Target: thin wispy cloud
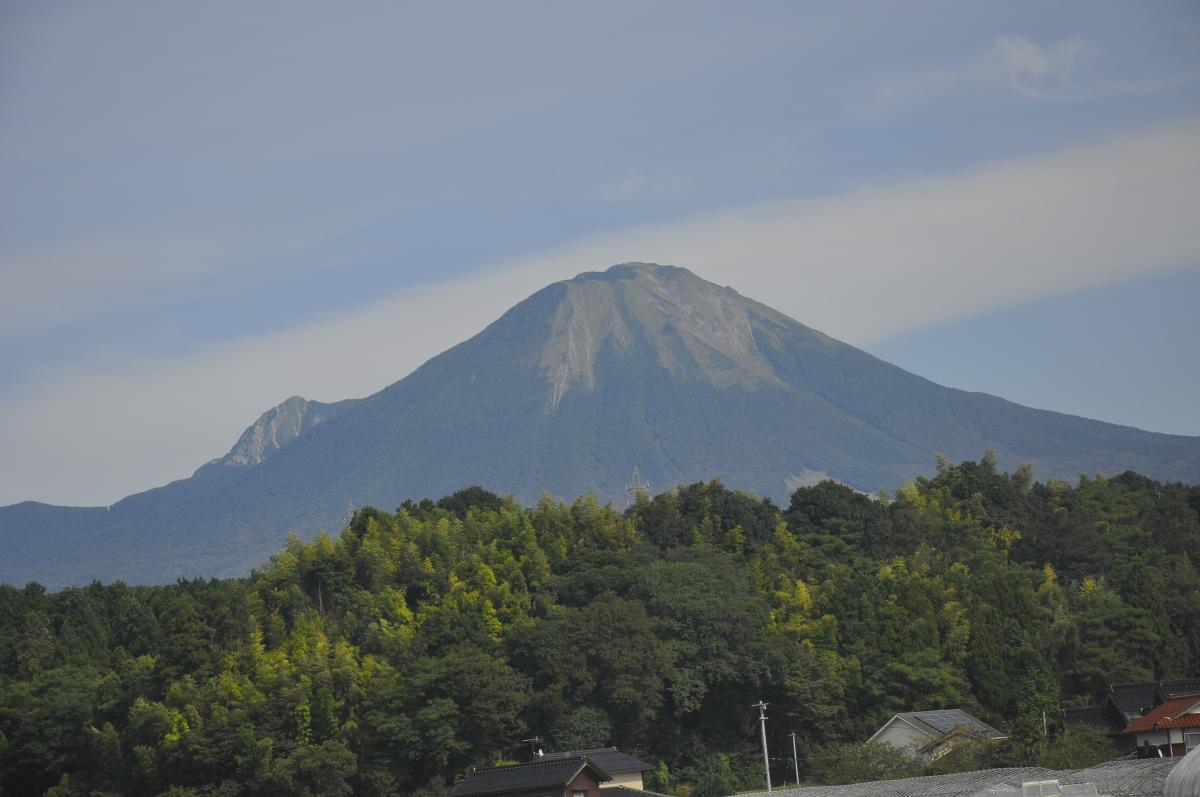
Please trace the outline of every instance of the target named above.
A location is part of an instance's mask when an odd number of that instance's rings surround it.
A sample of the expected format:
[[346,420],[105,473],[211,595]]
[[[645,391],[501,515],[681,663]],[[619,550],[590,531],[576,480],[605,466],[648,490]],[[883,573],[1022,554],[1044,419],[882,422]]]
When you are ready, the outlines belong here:
[[1067,100],[1084,99],[1090,92],[1079,84],[1075,74],[1079,60],[1085,49],[1084,41],[1076,37],[1068,38],[1045,47],[1036,44],[1027,38],[1018,36],[1005,36],[997,39],[990,54],[999,69],[1006,73],[1008,85],[1014,90],[1027,96],[1051,100]]
[[58,247],[19,253],[0,263],[5,288],[0,293],[0,337],[33,331],[143,302],[160,292],[193,283],[211,275],[222,258],[213,240],[160,233],[134,233],[125,235],[112,234]]
[[[131,308],[142,307],[172,296],[196,296],[212,290],[217,278],[246,273],[258,268],[267,269],[378,219],[379,207],[350,205],[318,213],[301,205],[282,209],[263,208],[252,218],[232,214],[229,208],[222,208],[182,221],[153,228],[117,231],[51,246],[44,246],[0,255],[0,339],[32,333]],[[347,245],[336,254],[323,258],[322,267],[333,270],[348,258],[365,256],[362,249]]]
[[1102,48],[1077,35],[1042,44],[1024,35],[997,36],[986,49],[957,61],[944,62],[881,78],[876,86],[868,109],[878,114],[899,107],[930,102],[958,94],[1007,91],[1032,99],[1050,102],[1081,102],[1109,97],[1142,95],[1177,89],[1200,81],[1200,76],[1191,69],[1168,73],[1122,73],[1110,62]]
[[956,174],[870,187],[835,197],[769,202],[643,230],[615,234],[550,255],[547,259],[582,269],[620,260],[645,259],[686,265],[711,280],[725,282],[837,337],[864,345],[908,330],[1079,286],[1134,277],[1154,270],[1194,264],[1200,257],[1200,234],[1192,210],[1200,200],[1200,122],[1192,121],[1129,137],[996,164]]
[[829,334],[859,344],[1013,303],[1200,262],[1200,228],[1194,223],[1194,208],[1200,206],[1200,119],[1134,135],[931,178],[876,185],[825,198],[762,202],[658,225],[610,232],[542,253],[497,262],[456,279],[404,291],[355,310],[296,328],[209,347],[185,358],[115,358],[63,368],[0,403],[0,439],[6,449],[27,452],[2,464],[0,503],[32,498],[73,503],[107,503],[129,492],[186,475],[205,460],[220,455],[259,413],[291,394],[326,400],[365,395],[408,373],[421,362],[476,332],[489,320],[548,282],[632,259],[685,265],[706,279],[727,284]]

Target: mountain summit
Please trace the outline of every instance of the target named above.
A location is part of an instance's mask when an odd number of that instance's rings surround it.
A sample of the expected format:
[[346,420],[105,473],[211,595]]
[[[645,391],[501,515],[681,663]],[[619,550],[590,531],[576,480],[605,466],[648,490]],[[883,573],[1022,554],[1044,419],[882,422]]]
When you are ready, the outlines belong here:
[[789,319],[764,306],[748,301],[730,288],[720,288],[696,277],[685,269],[647,264],[624,264],[599,273],[587,273],[567,282],[552,323],[551,335],[540,360],[552,386],[552,406],[556,407],[574,382],[590,391],[597,385],[596,364],[608,346],[621,353],[639,346],[655,353],[662,368],[672,377],[698,377],[720,387],[739,385],[749,390],[761,384],[780,384],[770,363],[758,349],[752,315],[787,324]]
[[369,398],[324,404],[294,396],[266,413],[242,435],[227,455],[200,468],[192,477],[124,499],[110,508],[68,508],[29,503],[0,508],[0,537],[8,554],[0,565],[0,579],[20,584],[32,578],[52,586],[91,580],[164,581],[183,575],[223,576],[245,573],[278,548],[285,533],[338,528],[349,505],[394,507],[406,497],[437,497],[474,483],[530,501],[543,491],[566,498],[593,491],[603,502],[618,497],[635,466],[658,487],[720,477],[727,485],[782,499],[797,485],[828,476],[866,491],[891,488],[932,469],[939,453],[953,460],[974,458],[991,448],[1004,468],[1030,462],[1039,478],[1133,469],[1158,479],[1200,481],[1200,438],[1164,435],[1021,406],[992,396],[942,387],[796,322],[781,313],[677,267],[632,262],[552,284],[518,304],[474,337],[431,359],[408,376]]

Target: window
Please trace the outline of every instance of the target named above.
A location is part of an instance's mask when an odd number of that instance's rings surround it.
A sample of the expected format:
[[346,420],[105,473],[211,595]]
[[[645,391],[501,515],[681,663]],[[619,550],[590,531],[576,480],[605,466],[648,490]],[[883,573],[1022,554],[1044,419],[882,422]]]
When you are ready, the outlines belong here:
[[1184,733],[1184,742],[1186,751],[1190,751],[1199,747],[1200,747],[1200,731],[1189,731]]
[[572,797],[587,797],[587,790],[581,789],[577,789],[572,791]]

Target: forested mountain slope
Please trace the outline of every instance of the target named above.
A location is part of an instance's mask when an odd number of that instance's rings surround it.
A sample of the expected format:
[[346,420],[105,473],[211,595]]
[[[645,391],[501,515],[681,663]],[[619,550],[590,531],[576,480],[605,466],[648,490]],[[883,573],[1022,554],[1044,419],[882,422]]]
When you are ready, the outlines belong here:
[[[1053,723],[1060,704],[1090,701],[1110,683],[1200,674],[1200,489],[1126,473],[1114,478],[1032,483],[1027,471],[1000,473],[990,458],[947,467],[878,501],[831,482],[796,490],[786,507],[709,482],[639,499],[623,515],[586,497],[568,505],[544,499],[526,507],[479,489],[383,511],[362,508],[339,536],[292,542],[248,579],[183,581],[169,586],[92,585],[48,594],[38,586],[0,586],[0,785],[4,794],[97,793],[132,795],[419,794],[437,797],[470,767],[519,756],[534,733],[563,749],[612,743],[656,765],[650,788],[704,797],[760,786],[754,701],[769,701],[771,749],[790,749],[787,732],[799,733],[804,771],[818,774],[822,745],[864,738],[895,711],[961,706],[1011,734],[996,763],[1040,762],[1065,748],[1041,736],[1043,710]],[[791,777],[784,759],[775,782]]]
[[558,497],[595,493],[604,502],[620,495],[635,465],[656,486],[722,478],[727,485],[782,500],[795,485],[819,473],[871,493],[932,471],[938,453],[957,461],[993,449],[1002,468],[1031,464],[1038,479],[1136,470],[1154,478],[1200,482],[1200,438],[1163,435],[1020,406],[988,395],[944,388],[831,338],[756,302],[675,267],[627,264],[551,285],[514,307],[473,338],[432,359],[408,376],[369,398],[326,405],[294,397],[260,417],[226,456],[199,469],[193,477],[124,499],[105,511],[26,504],[0,508],[0,539],[9,555],[0,560],[0,579],[19,584],[32,578],[53,585],[122,578],[135,583],[169,581],[181,575],[241,575],[264,560],[292,530],[307,538],[319,528],[337,529],[349,505],[394,507],[406,497],[445,494],[475,482],[532,502],[543,489]]

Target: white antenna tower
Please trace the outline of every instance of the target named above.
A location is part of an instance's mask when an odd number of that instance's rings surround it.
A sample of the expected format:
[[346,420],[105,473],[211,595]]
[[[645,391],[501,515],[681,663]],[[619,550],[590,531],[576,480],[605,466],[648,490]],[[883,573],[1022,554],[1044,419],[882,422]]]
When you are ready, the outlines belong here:
[[649,494],[651,489],[651,485],[648,481],[644,481],[640,475],[638,467],[635,465],[632,476],[631,481],[626,484],[625,491],[629,497],[629,503],[632,504],[636,500],[637,493],[642,492]]

